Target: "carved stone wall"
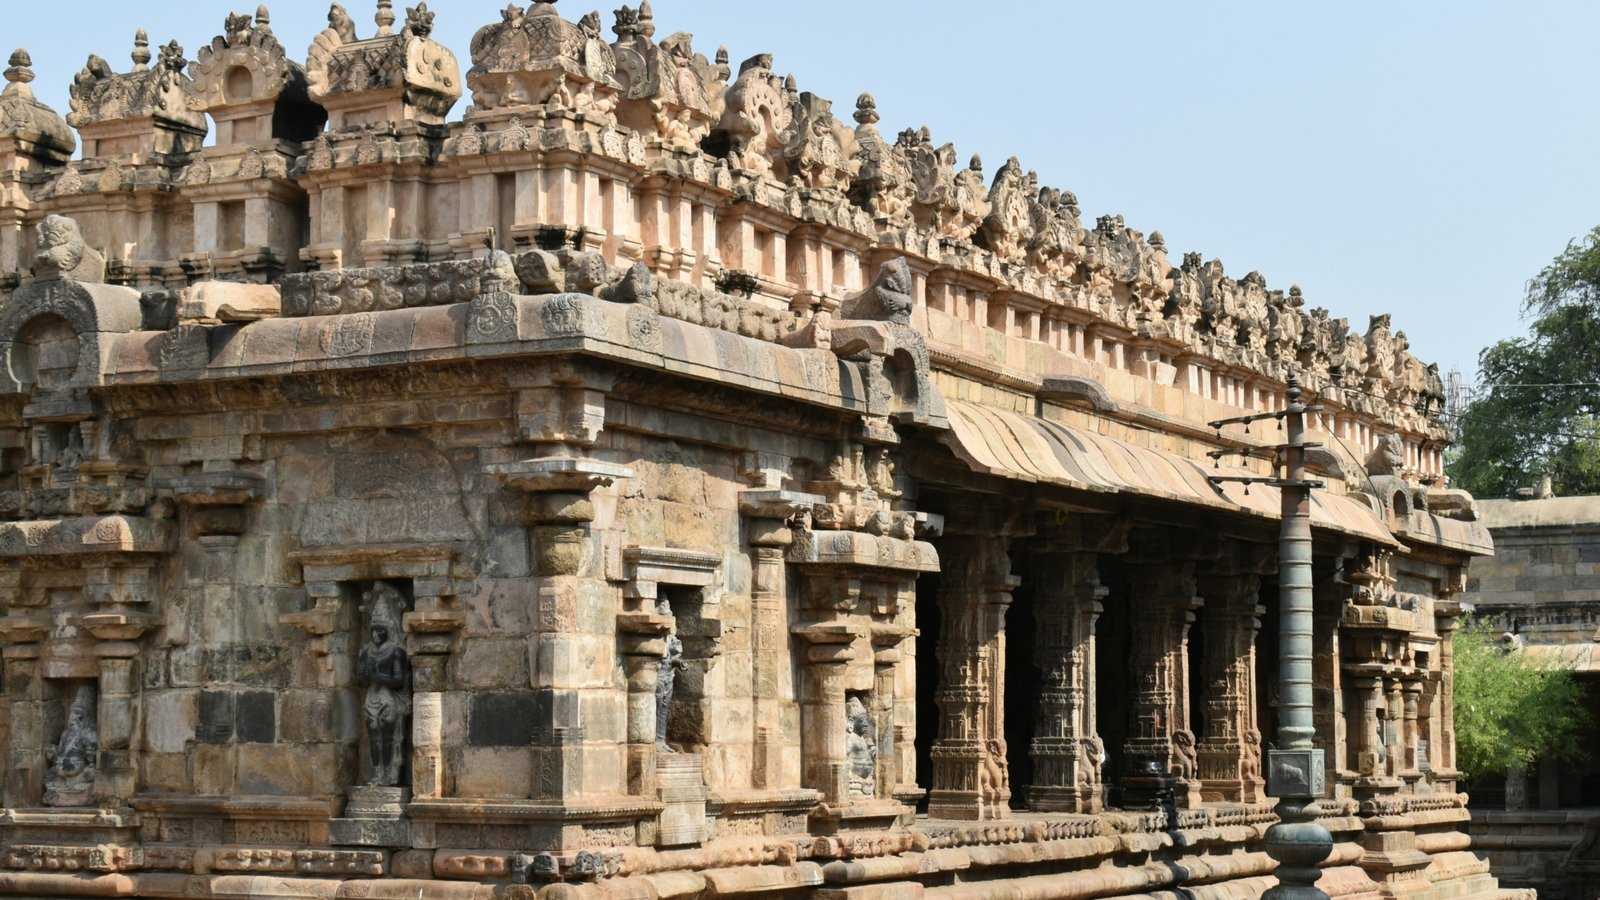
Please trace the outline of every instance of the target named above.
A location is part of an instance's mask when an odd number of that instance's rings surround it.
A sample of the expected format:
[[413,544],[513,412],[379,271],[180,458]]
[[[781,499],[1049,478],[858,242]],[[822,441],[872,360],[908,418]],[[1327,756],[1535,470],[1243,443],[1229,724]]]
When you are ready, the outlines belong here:
[[1333,747],[1324,821],[1339,838],[1323,884],[1339,896],[1498,896],[1486,864],[1467,851],[1451,750],[1449,635],[1465,560],[1489,549],[1468,498],[1423,484],[1439,467],[1433,384],[1382,316],[1362,335],[1251,274],[1238,279],[1108,215],[1086,229],[1075,199],[1009,160],[991,175],[922,128],[886,137],[872,96],[859,98],[851,126],[765,54],[705,57],[684,33],[657,40],[654,8],[618,10],[610,41],[596,13],[570,23],[549,2],[509,7],[473,39],[467,72],[432,36],[435,12],[379,0],[370,36],[337,4],[299,65],[272,31],[269,11],[231,16],[196,60],[138,36],[128,73],[94,56],[74,84],[71,128],[32,99],[27,54],[13,56],[0,113],[0,445],[0,894],[27,896],[749,897],[777,891],[840,898],[1006,894],[1259,893],[1272,884],[1258,754],[1273,717],[1272,507],[1207,481],[1211,452],[1260,449],[1257,438],[1215,438],[1207,420],[1280,404],[1287,366],[1300,364],[1323,397],[1322,429],[1356,448],[1319,458],[1330,484],[1318,492],[1320,742]]

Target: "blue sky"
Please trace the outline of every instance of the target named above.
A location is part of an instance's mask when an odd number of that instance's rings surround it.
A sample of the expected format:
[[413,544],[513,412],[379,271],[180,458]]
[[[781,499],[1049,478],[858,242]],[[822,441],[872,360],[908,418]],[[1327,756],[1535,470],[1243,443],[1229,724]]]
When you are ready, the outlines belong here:
[[[691,31],[702,53],[726,43],[734,63],[764,50],[805,89],[830,98],[846,120],[861,90],[875,94],[886,132],[928,124],[937,142],[953,141],[962,157],[982,153],[988,176],[1011,154],[1049,183],[1077,193],[1088,225],[1102,213],[1122,213],[1133,228],[1162,231],[1176,260],[1188,249],[1221,258],[1235,277],[1257,268],[1274,288],[1300,283],[1308,300],[1365,327],[1368,314],[1390,311],[1420,357],[1472,374],[1479,348],[1524,330],[1518,313],[1524,284],[1573,238],[1600,224],[1600,167],[1597,163],[1600,3],[1379,3],[953,2],[662,0],[653,4],[659,37]],[[92,51],[126,71],[135,28],[148,27],[153,48],[175,37],[192,57],[221,28],[229,6],[207,2],[159,4],[77,0],[8,17],[6,39],[31,51],[39,96],[65,114],[69,80]],[[435,4],[436,34],[468,68],[470,37],[479,26],[498,19],[503,2],[447,0]],[[296,59],[325,22],[326,3],[269,3],[274,31]],[[362,35],[370,34],[374,2],[347,2]],[[594,5],[564,0],[557,7],[574,21]],[[619,1],[601,8],[606,28]]]

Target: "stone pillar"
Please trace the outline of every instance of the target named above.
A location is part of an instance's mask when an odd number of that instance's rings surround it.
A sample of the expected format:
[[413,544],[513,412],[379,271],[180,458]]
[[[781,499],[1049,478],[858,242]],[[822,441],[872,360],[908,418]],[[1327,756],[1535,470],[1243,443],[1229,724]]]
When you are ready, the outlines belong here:
[[1379,711],[1383,704],[1382,679],[1377,677],[1360,677],[1355,680],[1356,691],[1361,699],[1360,709],[1361,719],[1359,730],[1356,772],[1359,778],[1370,779],[1382,777],[1384,773],[1381,761],[1384,754]]
[[662,661],[667,655],[666,636],[672,628],[672,618],[652,612],[636,612],[619,615],[619,625],[624,672],[627,679],[627,782],[629,794],[654,799],[657,791],[657,688]]
[[840,807],[848,801],[847,717],[845,683],[847,665],[855,658],[854,647],[855,635],[845,627],[823,625],[804,629],[798,632],[808,644],[806,657],[807,683],[801,706],[801,749],[804,762],[803,785],[821,792],[825,803]]
[[1397,776],[1406,769],[1404,754],[1404,737],[1402,727],[1404,705],[1402,683],[1398,677],[1391,676],[1385,679],[1387,694],[1385,705],[1384,740],[1387,760],[1386,775]]
[[129,641],[103,641],[94,647],[100,669],[97,723],[99,747],[94,793],[97,803],[104,807],[125,806],[136,790],[137,762],[132,741],[137,710],[134,693],[136,664],[139,648],[137,644]]
[[941,626],[938,652],[941,677],[937,698],[940,718],[939,735],[932,749],[933,782],[928,814],[936,818],[983,820],[1009,817],[1010,790],[1004,734],[1004,615],[1019,579],[1011,575],[1006,537],[992,534],[953,538],[939,549],[943,560],[939,603]]
[[1125,749],[1131,771],[1138,759],[1151,759],[1177,779],[1176,802],[1181,807],[1193,807],[1201,801],[1194,735],[1189,727],[1188,660],[1188,633],[1200,601],[1196,591],[1193,562],[1171,558],[1172,556],[1140,558],[1128,568],[1134,631],[1130,658],[1132,723]]
[[1205,598],[1203,680],[1205,687],[1204,734],[1199,743],[1198,760],[1202,796],[1204,800],[1254,804],[1264,799],[1261,771],[1261,737],[1257,721],[1256,686],[1256,639],[1264,609],[1259,603],[1260,577],[1252,573],[1229,572],[1226,568],[1197,578],[1200,593]]
[[1102,749],[1095,718],[1095,626],[1108,590],[1100,582],[1096,566],[1098,554],[1090,552],[1039,553],[1034,566],[1039,581],[1034,590],[1036,626],[1036,660],[1041,682],[1040,704],[1031,750],[1034,763],[1033,783],[1029,793],[1030,808],[1037,812],[1094,813],[1102,809],[1101,762]]
[[745,515],[747,541],[751,547],[751,651],[752,787],[775,791],[795,787],[801,782],[800,757],[786,737],[794,731],[793,705],[784,698],[794,693],[789,681],[790,641],[786,601],[788,581],[786,554],[794,539],[789,520],[820,501],[820,497],[781,489],[784,475],[774,468],[764,468],[759,460],[751,460],[746,468],[757,487],[740,493],[741,512]]
[[874,796],[884,800],[893,800],[900,776],[895,741],[895,721],[897,667],[904,657],[897,647],[904,635],[889,635],[875,646],[874,663],[875,674],[874,705],[871,711],[875,729],[876,777]]
[[[0,618],[0,639],[3,643],[4,693],[0,717],[5,752],[3,806],[7,808],[38,806],[43,792],[43,777],[46,766],[44,748],[56,737],[45,733],[44,680],[41,674],[41,642],[49,632],[49,621],[42,615],[11,614]],[[0,575],[0,580],[19,575],[16,569]]]
[[[623,763],[628,734],[619,716],[614,733],[587,734],[578,721],[578,712],[586,692],[609,692],[615,689],[599,673],[612,671],[617,645],[617,605],[609,606],[610,615],[580,615],[581,605],[614,603],[615,591],[596,568],[596,540],[591,526],[596,516],[591,491],[633,474],[625,467],[582,457],[549,457],[487,466],[487,471],[514,489],[528,494],[537,591],[530,652],[536,662],[531,685],[549,698],[549,718],[533,723],[534,800],[564,801],[586,792],[614,791],[629,780]],[[579,389],[560,401],[574,418],[580,405],[592,415],[602,399]],[[520,412],[543,424],[544,418],[533,415],[536,402],[552,398],[531,392]]]
[[[1459,773],[1455,766],[1456,752],[1454,721],[1454,683],[1453,638],[1458,628],[1461,606],[1453,596],[1441,597],[1435,601],[1436,631],[1439,635],[1439,672],[1438,676],[1439,714],[1431,739],[1437,743],[1433,750],[1437,765],[1433,775],[1433,781],[1448,791],[1453,789]],[[1452,587],[1462,584],[1460,573],[1451,582]]]
[[1405,679],[1402,685],[1403,699],[1403,724],[1402,733],[1404,774],[1408,780],[1413,782],[1421,776],[1422,764],[1419,757],[1420,743],[1419,720],[1420,716],[1419,709],[1422,697],[1423,685],[1419,678]]

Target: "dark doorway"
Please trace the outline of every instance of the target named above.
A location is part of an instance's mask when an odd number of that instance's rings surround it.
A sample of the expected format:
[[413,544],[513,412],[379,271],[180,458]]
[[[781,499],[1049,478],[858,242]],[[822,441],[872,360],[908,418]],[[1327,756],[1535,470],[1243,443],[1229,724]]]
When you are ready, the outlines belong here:
[[1021,576],[1021,585],[1012,593],[1013,601],[1006,614],[1005,690],[1004,707],[1007,756],[1011,794],[1010,805],[1012,809],[1028,809],[1028,791],[1033,783],[1033,763],[1031,751],[1035,720],[1039,709],[1040,679],[1036,659],[1036,626],[1033,583],[1035,579],[1029,568],[1030,555],[1024,552],[1013,552],[1013,574]]
[[1121,807],[1121,792],[1117,784],[1125,771],[1124,748],[1129,732],[1129,718],[1132,714],[1130,664],[1132,645],[1130,609],[1131,597],[1119,557],[1101,556],[1100,562],[1101,581],[1109,590],[1096,630],[1096,693],[1097,729],[1107,754],[1103,770],[1103,781],[1107,786],[1107,805]]

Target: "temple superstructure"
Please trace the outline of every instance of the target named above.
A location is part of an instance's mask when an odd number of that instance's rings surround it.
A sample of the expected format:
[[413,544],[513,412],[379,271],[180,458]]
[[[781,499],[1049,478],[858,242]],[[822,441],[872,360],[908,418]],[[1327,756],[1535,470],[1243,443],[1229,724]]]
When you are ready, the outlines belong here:
[[827,898],[1250,896],[1273,884],[1263,744],[1276,722],[1278,501],[1273,487],[1212,477],[1271,478],[1274,435],[1212,427],[1218,419],[1285,409],[1291,372],[1312,396],[1316,718],[1325,764],[1321,821],[1337,839],[1320,884],[1340,898],[1502,896],[1470,842],[1454,762],[1450,641],[1469,559],[1492,550],[1468,497],[1442,479],[1441,381],[1381,315],[1362,332],[1252,273],[1238,277],[1107,215],[1086,229],[1074,198],[1008,159],[991,174],[921,127],[886,136],[870,94],[848,116],[777,72],[772,56],[704,55],[683,32],[659,38],[650,3],[568,21],[551,2],[511,6],[473,37],[468,68],[431,36],[436,11],[378,2],[374,30],[336,4],[299,63],[273,33],[268,10],[233,16],[194,60],[139,33],[128,72],[94,55],[75,79],[65,120],[33,98],[28,54],[14,53],[0,100],[0,746],[0,894],[68,896],[732,897],[782,891]]

